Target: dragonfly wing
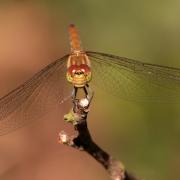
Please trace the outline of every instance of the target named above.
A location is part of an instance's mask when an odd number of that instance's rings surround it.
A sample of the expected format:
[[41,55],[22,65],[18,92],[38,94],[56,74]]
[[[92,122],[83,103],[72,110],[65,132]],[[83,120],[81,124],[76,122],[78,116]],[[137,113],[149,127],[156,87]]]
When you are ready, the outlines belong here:
[[55,61],[47,66],[23,84],[0,99],[0,135],[3,135],[15,130],[27,124],[32,121],[35,121],[46,113],[53,109],[54,106],[60,105],[61,101],[63,101],[65,94],[64,96],[65,83],[64,85],[65,79],[66,61],[68,56],[64,56],[64,57]]
[[87,52],[87,54],[90,58],[92,64],[93,78],[92,82],[97,86],[113,95],[129,100],[139,101],[172,102],[178,102],[180,95],[180,69],[174,68],[158,65],[146,63],[142,63],[142,62],[126,58],[102,53],[94,52]]

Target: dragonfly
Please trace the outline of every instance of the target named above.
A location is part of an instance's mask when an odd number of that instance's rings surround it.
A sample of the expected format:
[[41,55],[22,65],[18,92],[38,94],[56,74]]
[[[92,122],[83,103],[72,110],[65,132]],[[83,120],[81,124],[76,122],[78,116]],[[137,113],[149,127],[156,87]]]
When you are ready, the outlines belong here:
[[147,102],[179,102],[180,92],[180,69],[178,68],[170,67],[148,63],[145,63],[140,61],[99,52],[88,51],[84,51],[81,46],[79,35],[75,25],[70,25],[69,28],[71,49],[70,53],[56,60],[42,69],[31,78],[4,96],[0,98],[0,135],[5,135],[41,118],[45,113],[51,111],[56,107],[60,107],[63,103],[71,97],[72,87],[74,87],[75,97],[77,90],[82,89],[86,92],[88,84],[101,90],[107,92],[107,96],[113,96],[118,97],[115,99],[122,99]]

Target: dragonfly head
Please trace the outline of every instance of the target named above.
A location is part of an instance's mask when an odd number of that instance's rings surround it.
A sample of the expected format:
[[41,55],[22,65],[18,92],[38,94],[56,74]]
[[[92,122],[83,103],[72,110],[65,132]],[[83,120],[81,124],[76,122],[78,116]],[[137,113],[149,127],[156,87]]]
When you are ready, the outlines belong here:
[[82,87],[86,85],[84,84],[87,84],[91,79],[91,71],[89,66],[85,64],[80,64],[82,65],[72,65],[68,68],[66,76],[68,81],[74,85],[76,87]]

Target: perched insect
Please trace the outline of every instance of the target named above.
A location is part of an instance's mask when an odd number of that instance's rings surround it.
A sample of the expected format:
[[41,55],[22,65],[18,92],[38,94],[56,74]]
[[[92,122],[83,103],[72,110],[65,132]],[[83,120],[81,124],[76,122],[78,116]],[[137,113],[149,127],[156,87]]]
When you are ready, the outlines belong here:
[[75,91],[75,95],[74,93],[75,97],[78,89],[83,87],[84,89],[85,94],[87,95],[87,91],[85,86],[88,86],[89,81],[90,82],[92,74],[91,71],[91,64],[89,59],[85,51],[83,51],[80,45],[80,42],[78,34],[76,29],[74,25],[72,23],[69,27],[70,40],[71,48],[71,53],[68,58],[67,65],[67,72],[66,77],[67,75],[67,80],[74,85]]
[[[41,116],[55,107],[58,106],[69,97],[71,97],[72,85],[74,86],[76,97],[76,93],[79,88],[83,89],[85,93],[90,82],[90,86],[96,86],[103,90],[107,91],[109,95],[114,95],[119,98],[123,98],[129,100],[141,101],[170,102],[179,102],[180,92],[180,69],[147,63],[142,62],[122,57],[97,52],[85,51],[81,48],[77,31],[74,25],[69,26],[71,49],[70,54],[66,55],[50,64],[36,74],[30,79],[0,99],[0,135],[3,135],[13,131],[27,124],[40,118]],[[71,83],[67,83],[68,80]]]

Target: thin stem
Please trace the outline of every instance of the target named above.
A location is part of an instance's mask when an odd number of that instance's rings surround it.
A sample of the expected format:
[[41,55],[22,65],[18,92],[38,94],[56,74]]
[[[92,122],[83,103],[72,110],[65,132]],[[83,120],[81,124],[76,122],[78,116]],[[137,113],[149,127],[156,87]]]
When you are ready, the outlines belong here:
[[126,170],[123,164],[119,161],[115,159],[96,144],[93,140],[90,133],[87,123],[87,118],[89,110],[89,106],[93,96],[93,92],[90,89],[88,85],[87,88],[86,98],[78,99],[76,99],[76,95],[72,94],[73,107],[70,111],[69,113],[64,116],[64,120],[71,123],[74,127],[75,131],[79,132],[78,133],[77,137],[70,138],[64,131],[59,134],[60,143],[65,144],[74,148],[85,151],[86,152],[90,155],[104,167],[110,175],[112,180],[138,180],[138,179]]

